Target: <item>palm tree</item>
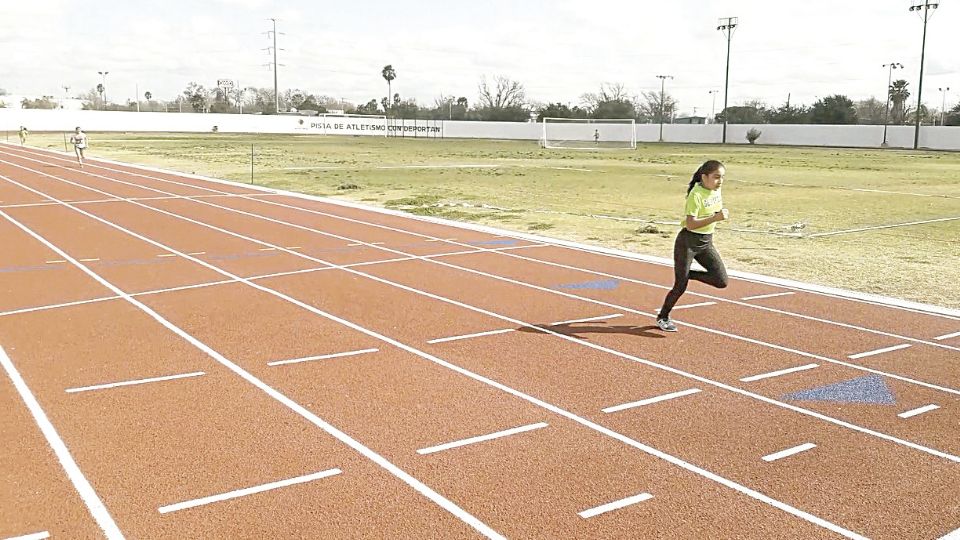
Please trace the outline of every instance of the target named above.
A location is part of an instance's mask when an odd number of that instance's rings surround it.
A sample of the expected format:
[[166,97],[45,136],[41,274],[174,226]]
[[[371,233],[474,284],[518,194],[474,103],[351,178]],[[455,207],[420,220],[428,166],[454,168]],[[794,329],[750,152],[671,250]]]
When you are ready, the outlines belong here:
[[389,65],[384,66],[381,73],[383,78],[387,81],[388,85],[388,96],[392,96],[392,86],[391,84],[394,79],[396,79],[397,75],[396,71],[393,66],[388,64]]
[[900,124],[904,121],[906,114],[904,107],[905,102],[910,95],[910,93],[907,87],[909,83],[905,80],[901,79],[893,82],[889,89],[889,94],[892,104],[892,114],[894,121],[893,123]]
[[105,103],[103,97],[103,96],[105,89],[104,85],[102,83],[98,83],[96,87],[96,91],[100,94],[101,102],[101,109],[103,110],[105,107]]

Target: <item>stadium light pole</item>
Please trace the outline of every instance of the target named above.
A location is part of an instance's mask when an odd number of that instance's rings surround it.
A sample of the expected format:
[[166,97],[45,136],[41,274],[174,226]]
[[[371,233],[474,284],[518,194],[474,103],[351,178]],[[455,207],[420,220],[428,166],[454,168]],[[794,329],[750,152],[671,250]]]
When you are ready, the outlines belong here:
[[946,93],[951,90],[948,86],[943,88],[938,88],[938,90],[942,92],[941,120],[940,125],[943,126],[945,121],[945,99]]
[[[727,46],[726,69],[724,97],[724,111],[725,113],[728,105],[729,73],[730,63],[730,53],[732,37],[734,30],[738,24],[738,17],[719,18],[720,23],[716,28],[727,36]],[[723,126],[722,143],[726,143],[727,133],[727,115],[725,114]]]
[[914,149],[918,148],[922,103],[922,91],[925,51],[926,36],[930,10],[936,10],[939,4],[929,0],[926,0],[921,4],[912,5],[908,10],[918,12],[922,11],[923,25],[923,31],[920,68],[918,91],[918,104],[916,113]]
[[669,78],[669,79],[673,79],[673,77],[669,75],[656,75],[657,78],[661,79],[661,90],[660,113],[660,129],[659,142],[663,142],[663,130],[664,118],[665,106],[664,102],[665,96],[665,80]]
[[900,63],[896,62],[891,62],[893,63],[885,64],[881,67],[888,67],[888,74],[887,95],[884,119],[884,132],[882,146],[884,147],[888,146],[887,135],[888,118],[892,79],[892,69],[903,69],[904,66]]
[[98,73],[102,78],[102,85],[104,89],[101,96],[103,100],[102,109],[103,111],[105,108],[107,99],[106,98],[106,84],[105,79],[109,72],[107,71],[98,71]]
[[69,99],[68,93],[70,88],[70,86],[65,85],[61,87],[64,89],[64,100],[62,104],[61,105],[61,109],[64,109],[65,107],[66,100]]

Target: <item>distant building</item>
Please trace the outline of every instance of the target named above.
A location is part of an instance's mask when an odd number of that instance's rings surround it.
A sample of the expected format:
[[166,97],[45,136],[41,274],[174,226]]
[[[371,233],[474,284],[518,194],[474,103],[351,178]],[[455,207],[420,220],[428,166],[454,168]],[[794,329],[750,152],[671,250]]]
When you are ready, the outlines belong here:
[[675,119],[674,124],[706,124],[706,117],[700,116],[690,116],[688,117],[679,117]]

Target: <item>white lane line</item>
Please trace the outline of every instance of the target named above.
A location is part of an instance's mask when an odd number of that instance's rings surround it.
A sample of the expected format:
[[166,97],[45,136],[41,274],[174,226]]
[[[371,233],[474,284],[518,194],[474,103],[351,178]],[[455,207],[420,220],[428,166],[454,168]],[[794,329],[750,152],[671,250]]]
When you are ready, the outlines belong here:
[[424,455],[463,446],[491,440],[547,427],[549,424],[541,422],[484,435],[447,443],[440,445],[417,450],[418,454]]
[[205,375],[205,372],[194,372],[190,373],[150,378],[112,383],[83,387],[71,388],[66,390],[67,393],[74,393],[112,388],[137,385],[178,379],[195,377]]
[[359,243],[351,243],[346,245],[349,247],[355,247],[362,246],[365,244]]
[[199,251],[201,252],[195,252],[189,253],[187,254],[193,256],[198,255],[202,255],[207,253],[204,251]]
[[42,540],[50,537],[49,532],[47,531],[41,531],[43,532],[34,533],[21,536],[10,537],[5,540]]
[[368,244],[373,245],[383,245],[386,243],[384,242],[371,242]]
[[551,323],[551,327],[552,326],[577,323],[604,320],[621,317],[624,315],[622,314],[610,314],[612,315],[607,315],[588,318],[570,320]]
[[933,338],[936,340],[943,340],[952,338],[956,337],[960,337],[960,331],[952,333],[948,334],[947,334]]
[[628,409],[643,406],[694,394],[701,392],[700,389],[693,388],[693,389],[684,390],[650,398],[634,402],[627,403],[602,409],[602,412],[607,413],[617,412]]
[[89,262],[98,261],[101,259],[97,258],[86,258],[84,259],[78,259],[79,262]]
[[590,518],[600,514],[616,510],[651,499],[654,496],[647,493],[642,493],[637,495],[608,503],[597,507],[579,512],[578,515],[582,518]]
[[300,246],[290,246],[283,249],[292,250],[299,250],[303,248]]
[[158,511],[163,514],[213,503],[276,489],[292,485],[304,483],[337,475],[343,472],[339,469],[335,468],[316,473],[242,489],[165,506],[160,507]]
[[447,238],[443,239],[439,238],[431,238],[424,241],[428,243],[437,242],[451,242],[456,241],[456,238]]
[[265,247],[267,248],[259,248],[259,251],[273,251],[277,249],[278,248],[269,247]]
[[763,457],[762,459],[767,462],[771,462],[803,452],[814,448],[817,446],[812,443],[807,443],[783,450]]
[[426,342],[432,344],[452,341],[497,334],[507,333],[515,331],[515,329],[501,329],[499,330],[495,330],[471,334],[461,335],[434,339]]
[[16,368],[4,349],[0,345],[0,362],[26,406],[30,412],[48,443],[93,517],[109,540],[122,540],[124,537],[106,508],[74,460],[68,449]]
[[48,260],[50,261],[45,261],[46,264],[58,264],[65,263],[68,261],[62,260]]
[[177,255],[173,254],[160,254],[156,257],[163,258],[174,257]]
[[745,382],[750,382],[779,376],[801,371],[812,369],[818,367],[818,364],[814,363],[795,367],[772,372],[741,378],[740,381]]
[[287,360],[270,362],[266,365],[271,366],[285,365],[320,360],[345,357],[369,353],[378,352],[379,349],[373,348],[360,350],[352,351],[338,353]]
[[933,404],[928,405],[911,410],[898,414],[898,417],[905,419],[941,408],[937,405]]
[[695,304],[678,305],[673,308],[675,310],[692,308],[699,307],[708,306],[717,304],[717,302],[707,301],[709,302],[693,303]]
[[902,344],[898,345],[875,350],[855,354],[847,356],[850,359],[857,359],[876,355],[898,350],[904,349],[912,346],[912,344]]
[[741,300],[751,300],[764,299],[785,296],[792,295],[796,294],[793,292],[781,292],[783,293],[762,294],[764,295],[749,296],[741,298]]

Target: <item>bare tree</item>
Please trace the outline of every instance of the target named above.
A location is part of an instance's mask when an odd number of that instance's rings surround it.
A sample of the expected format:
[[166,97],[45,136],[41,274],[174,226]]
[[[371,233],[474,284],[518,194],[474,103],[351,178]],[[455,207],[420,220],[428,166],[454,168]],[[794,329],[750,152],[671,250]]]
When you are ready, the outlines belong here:
[[479,106],[497,110],[511,108],[523,108],[526,99],[525,90],[522,84],[503,76],[497,76],[495,79],[495,85],[492,89],[487,81],[486,76],[482,78],[478,88],[479,92]]
[[638,117],[641,121],[657,123],[661,121],[661,110],[665,120],[672,117],[676,109],[677,101],[668,94],[664,94],[662,108],[661,105],[661,93],[653,91],[645,91],[637,107]]

